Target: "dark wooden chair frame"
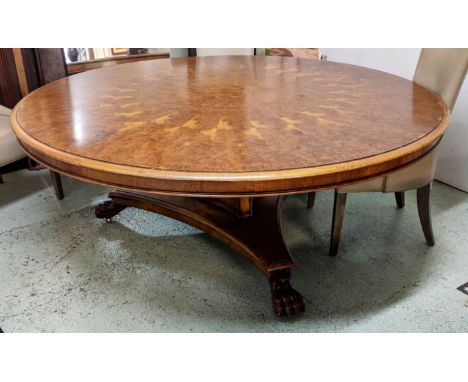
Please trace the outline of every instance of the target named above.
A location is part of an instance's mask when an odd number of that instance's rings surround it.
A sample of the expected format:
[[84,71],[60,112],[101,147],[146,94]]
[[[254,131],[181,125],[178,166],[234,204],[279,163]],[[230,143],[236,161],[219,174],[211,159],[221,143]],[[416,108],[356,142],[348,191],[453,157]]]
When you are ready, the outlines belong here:
[[[432,226],[430,207],[430,201],[431,183],[417,189],[417,200],[418,214],[427,245],[434,246],[435,242]],[[329,256],[336,256],[338,251],[346,204],[347,197],[347,193],[340,193],[335,189],[332,225],[329,252]],[[395,199],[398,208],[403,208],[405,205],[405,191],[400,192],[395,192]],[[308,207],[309,209],[313,207],[315,199],[315,193],[313,192],[308,194]]]

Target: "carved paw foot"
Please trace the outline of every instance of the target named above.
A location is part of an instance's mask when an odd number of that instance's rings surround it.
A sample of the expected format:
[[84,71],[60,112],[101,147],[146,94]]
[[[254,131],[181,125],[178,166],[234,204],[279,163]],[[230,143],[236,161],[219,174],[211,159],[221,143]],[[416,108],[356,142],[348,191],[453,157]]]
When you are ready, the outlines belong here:
[[305,306],[302,295],[291,287],[290,282],[290,273],[285,271],[280,272],[280,273],[272,275],[270,282],[274,312],[279,317],[297,315],[305,311]]
[[118,205],[109,200],[104,202],[100,204],[95,207],[95,215],[96,217],[101,219],[105,219],[109,222],[111,221],[112,217],[113,217],[119,213],[124,209],[126,208],[126,206]]

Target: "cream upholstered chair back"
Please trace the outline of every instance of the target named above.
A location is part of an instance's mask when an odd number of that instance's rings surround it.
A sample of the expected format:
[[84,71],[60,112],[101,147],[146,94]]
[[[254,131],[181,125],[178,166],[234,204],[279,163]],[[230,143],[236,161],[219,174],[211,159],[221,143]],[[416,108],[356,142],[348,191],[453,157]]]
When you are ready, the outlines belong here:
[[[10,127],[9,122],[11,110],[1,105],[0,106],[0,167],[8,164],[24,157],[25,155],[14,134]],[[0,181],[1,184],[1,178]]]
[[[468,69],[468,49],[464,48],[460,49],[429,49],[423,48],[420,57],[414,76],[414,82],[415,82],[439,94],[450,110],[452,110]],[[336,189],[340,193],[363,192],[400,192],[421,187],[430,182],[434,179],[438,156],[439,146],[436,147],[415,163],[403,169],[382,177],[376,178]]]
[[9,117],[11,113],[11,110],[1,105],[0,106],[0,116]]
[[[347,194],[357,192],[394,192],[397,204],[400,208],[404,206],[404,191],[416,189],[418,213],[426,241],[429,246],[434,245],[435,241],[432,229],[430,209],[430,201],[431,183],[434,178],[438,158],[439,144],[415,162],[404,168],[383,176],[336,189],[334,203],[331,241],[330,242],[330,255],[336,255],[338,250]],[[468,66],[468,49],[422,49],[419,60],[413,79],[417,83],[433,91],[439,95],[451,111],[453,108],[467,72]],[[309,205],[313,204],[309,197]]]
[[449,48],[439,49],[423,48],[421,52],[418,64],[413,78],[415,82],[439,94],[451,111],[452,110],[468,69],[468,48],[451,49]]

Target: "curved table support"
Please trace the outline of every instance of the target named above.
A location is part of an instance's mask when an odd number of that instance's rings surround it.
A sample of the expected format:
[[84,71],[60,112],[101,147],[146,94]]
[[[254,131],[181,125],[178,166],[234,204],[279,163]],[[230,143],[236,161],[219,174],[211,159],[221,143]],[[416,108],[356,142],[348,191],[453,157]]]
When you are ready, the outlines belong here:
[[[225,200],[219,199],[162,196],[147,195],[121,191],[114,191],[109,194],[111,201],[107,201],[97,206],[95,212],[97,218],[104,218],[109,220],[127,207],[134,207],[164,215],[195,227],[207,233],[226,244],[239,253],[247,257],[267,278],[271,288],[273,308],[277,316],[289,316],[298,314],[304,311],[305,307],[301,294],[290,286],[291,270],[294,263],[282,237],[281,226],[281,210],[283,197],[278,196],[274,197],[256,198],[249,201],[250,214],[242,213],[242,206],[246,205],[245,201],[230,199]],[[241,211],[232,210],[237,204]]]

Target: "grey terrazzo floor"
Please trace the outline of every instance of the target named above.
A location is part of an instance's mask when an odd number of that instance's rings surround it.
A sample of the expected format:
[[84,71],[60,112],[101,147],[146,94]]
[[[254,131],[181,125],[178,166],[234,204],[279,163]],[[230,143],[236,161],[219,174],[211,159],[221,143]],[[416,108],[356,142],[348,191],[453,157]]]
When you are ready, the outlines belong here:
[[0,327],[6,332],[269,332],[468,332],[468,296],[455,289],[468,280],[468,194],[439,183],[434,184],[432,202],[436,247],[426,246],[418,220],[414,192],[407,193],[406,207],[402,210],[395,209],[393,194],[357,194],[349,196],[339,256],[335,259],[327,256],[333,194],[329,191],[319,193],[313,211],[306,210],[304,195],[287,198],[283,214],[285,239],[297,263],[293,273],[293,285],[306,297],[306,313],[294,319],[276,319],[272,313],[268,284],[261,274],[246,260],[200,231],[165,217],[128,208],[110,225],[94,218],[92,205],[106,198],[107,189],[68,179],[64,179],[65,201],[56,201],[46,171],[34,172],[23,170],[4,175],[5,184],[0,184]]

